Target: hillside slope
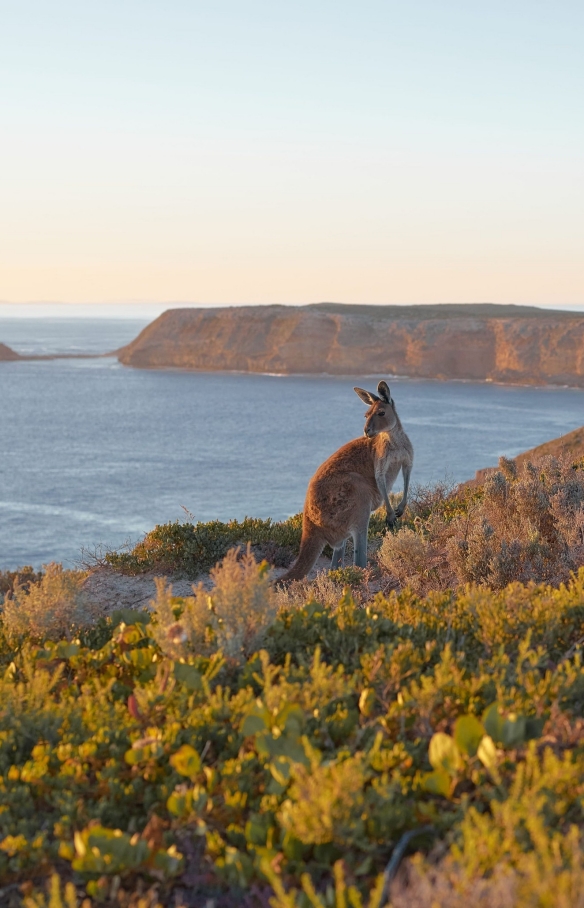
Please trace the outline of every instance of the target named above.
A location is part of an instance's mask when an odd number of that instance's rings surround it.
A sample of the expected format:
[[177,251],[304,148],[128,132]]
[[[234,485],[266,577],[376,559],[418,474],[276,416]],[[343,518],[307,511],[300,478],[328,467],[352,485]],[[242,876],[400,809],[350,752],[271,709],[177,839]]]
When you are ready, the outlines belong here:
[[573,457],[574,461],[584,457],[584,426],[550,441],[542,444],[520,454],[514,459],[519,464],[545,456],[549,455],[554,456],[566,455]]
[[421,378],[483,380],[532,384],[562,384],[584,387],[584,315],[525,307],[489,305],[395,306],[364,306],[333,304],[321,304],[297,307],[273,306],[177,309],[164,312],[131,343],[117,352],[121,363],[140,368],[180,368],[201,371],[237,371],[266,373],[395,374]]
[[[575,462],[584,457],[584,426],[572,431],[519,454],[514,459],[516,463],[520,465],[529,461],[533,462],[544,456],[569,456]],[[461,487],[479,485],[484,482],[488,475],[492,474],[497,468],[493,466],[478,470],[473,479],[463,483]]]

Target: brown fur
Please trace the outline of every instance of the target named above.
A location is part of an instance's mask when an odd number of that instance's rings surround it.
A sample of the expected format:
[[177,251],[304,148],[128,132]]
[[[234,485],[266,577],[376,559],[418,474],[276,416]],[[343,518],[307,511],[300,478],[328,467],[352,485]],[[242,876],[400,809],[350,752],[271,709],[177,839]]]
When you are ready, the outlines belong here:
[[[279,581],[285,582],[302,578],[310,571],[327,543],[334,549],[332,567],[337,567],[343,559],[345,543],[349,537],[353,538],[355,549],[355,564],[364,567],[366,562],[367,532],[371,512],[382,504],[386,505],[388,526],[392,526],[405,509],[410,474],[413,461],[413,448],[401,425],[386,383],[380,382],[378,388],[381,397],[356,388],[356,392],[370,407],[366,414],[364,437],[354,439],[339,449],[320,466],[309,483],[303,513],[303,530],[298,560]],[[404,494],[396,513],[389,502],[389,493],[401,469],[404,476]]]

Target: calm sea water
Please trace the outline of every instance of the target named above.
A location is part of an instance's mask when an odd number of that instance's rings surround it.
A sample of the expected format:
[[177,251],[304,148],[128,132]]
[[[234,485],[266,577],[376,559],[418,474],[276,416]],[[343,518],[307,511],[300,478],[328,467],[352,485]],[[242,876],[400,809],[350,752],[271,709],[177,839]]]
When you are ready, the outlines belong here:
[[[0,363],[0,569],[57,560],[69,565],[79,562],[81,547],[114,546],[137,539],[157,523],[188,518],[185,509],[198,520],[241,518],[247,515],[281,519],[301,509],[308,480],[318,465],[341,444],[361,434],[365,407],[351,390],[355,384],[374,389],[376,378],[288,377],[133,370],[119,365],[113,356],[101,359]],[[478,468],[496,464],[499,455],[511,456],[577,427],[584,423],[584,391],[565,389],[506,387],[489,384],[448,383],[395,379],[390,382],[400,416],[416,450],[413,483],[424,484],[446,478],[457,482],[471,477]],[[0,319],[0,340],[22,353],[107,352],[133,339],[144,325],[140,321]]]

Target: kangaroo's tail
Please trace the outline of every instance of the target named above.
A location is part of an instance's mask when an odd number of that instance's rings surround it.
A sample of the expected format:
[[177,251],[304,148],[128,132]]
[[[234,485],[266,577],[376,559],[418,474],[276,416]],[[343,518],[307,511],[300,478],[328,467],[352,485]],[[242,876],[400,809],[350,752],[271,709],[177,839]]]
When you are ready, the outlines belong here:
[[325,539],[319,530],[313,524],[308,522],[304,517],[302,537],[298,557],[295,562],[287,572],[277,579],[277,583],[299,580],[306,576],[315,564],[323,549],[326,543]]

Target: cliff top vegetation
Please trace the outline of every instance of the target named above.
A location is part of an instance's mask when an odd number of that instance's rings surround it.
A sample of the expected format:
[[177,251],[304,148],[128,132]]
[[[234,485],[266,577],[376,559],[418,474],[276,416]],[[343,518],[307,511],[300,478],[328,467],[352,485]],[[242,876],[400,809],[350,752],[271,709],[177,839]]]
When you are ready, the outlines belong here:
[[584,887],[584,583],[582,522],[584,465],[550,459],[521,470],[506,460],[482,489],[419,490],[400,532],[382,535],[380,514],[372,526],[371,548],[378,551],[378,580],[404,562],[403,541],[428,568],[399,577],[400,587],[372,593],[371,576],[347,568],[280,592],[271,581],[269,565],[233,542],[293,550],[298,541],[299,519],[159,528],[119,564],[127,570],[200,567],[216,557],[222,532],[226,548],[206,585],[198,584],[190,596],[176,597],[162,578],[149,611],[124,610],[102,618],[86,599],[81,574],[50,567],[40,578],[29,570],[4,578],[8,593],[0,621],[0,891],[25,908],[93,905],[144,908],[173,904],[289,908],[342,906],[456,908],[472,900],[478,907],[582,908]]
[[[346,590],[332,606],[313,599],[298,607],[279,604],[265,565],[232,552],[214,572],[211,591],[199,586],[192,597],[176,598],[162,580],[151,613],[126,612],[42,641],[5,619],[0,637],[0,881],[17,905],[114,905],[198,905],[212,898],[217,905],[329,906],[343,904],[441,906],[462,905],[462,898],[487,906],[576,906],[583,890],[584,671],[581,654],[584,631],[584,571],[562,586],[514,583],[497,592],[476,585],[418,597],[411,589],[379,596],[365,608]],[[406,862],[395,880],[392,868],[407,842],[418,858]],[[77,604],[71,577],[63,591]]]

